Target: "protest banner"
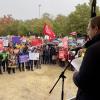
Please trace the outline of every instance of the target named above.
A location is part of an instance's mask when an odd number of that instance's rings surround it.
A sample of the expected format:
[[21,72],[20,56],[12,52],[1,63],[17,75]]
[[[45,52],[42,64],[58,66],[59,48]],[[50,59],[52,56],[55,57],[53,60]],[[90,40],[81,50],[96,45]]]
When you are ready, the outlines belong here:
[[7,40],[3,40],[3,45],[4,47],[8,47],[8,45],[9,41]]
[[29,59],[29,55],[27,54],[25,55],[20,55],[19,58],[19,62],[22,63],[27,62]]
[[62,38],[62,40],[63,46],[61,47],[68,48],[68,37],[66,37]]
[[30,51],[29,56],[29,60],[39,60],[39,53],[31,53]]
[[13,36],[12,39],[12,43],[14,44],[18,43],[16,44],[20,44],[21,43],[20,36]]
[[31,45],[34,46],[39,46],[43,44],[43,43],[42,39],[34,39],[31,41]]
[[2,37],[0,37],[0,39],[3,43],[4,48],[5,47],[8,47],[8,43],[9,43],[8,37],[4,36]]
[[4,41],[0,40],[0,50],[3,50],[3,42]]
[[63,59],[64,58],[64,54],[65,54],[64,50],[60,51],[59,52],[59,59]]

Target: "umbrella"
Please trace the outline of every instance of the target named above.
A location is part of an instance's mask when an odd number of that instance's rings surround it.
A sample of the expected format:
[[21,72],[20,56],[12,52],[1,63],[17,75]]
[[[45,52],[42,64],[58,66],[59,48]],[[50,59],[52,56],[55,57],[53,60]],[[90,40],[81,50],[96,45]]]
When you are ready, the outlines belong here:
[[52,42],[48,42],[47,45],[49,46],[53,46],[56,45]]
[[57,38],[58,39],[55,39],[52,41],[53,43],[58,44],[62,42],[61,39]]
[[71,42],[67,45],[72,46],[76,46],[76,43]]
[[62,42],[58,44],[58,47],[63,47],[63,43]]

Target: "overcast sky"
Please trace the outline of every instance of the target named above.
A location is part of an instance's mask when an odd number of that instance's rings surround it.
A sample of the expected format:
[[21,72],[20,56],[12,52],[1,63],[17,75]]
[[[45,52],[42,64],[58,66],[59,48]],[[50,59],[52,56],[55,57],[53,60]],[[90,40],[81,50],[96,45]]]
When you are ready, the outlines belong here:
[[[23,20],[35,18],[39,18],[39,7],[40,9],[40,16],[41,18],[42,14],[46,12],[55,17],[55,16],[59,14],[66,15],[66,16],[71,13],[71,12],[75,10],[75,6],[78,4],[82,4],[86,2],[87,3],[90,1],[88,0],[0,0],[0,17],[2,17],[4,15],[11,14],[12,16],[13,17],[17,19],[21,19]],[[98,5],[100,5],[100,0],[97,0]],[[41,5],[40,7],[38,6]]]

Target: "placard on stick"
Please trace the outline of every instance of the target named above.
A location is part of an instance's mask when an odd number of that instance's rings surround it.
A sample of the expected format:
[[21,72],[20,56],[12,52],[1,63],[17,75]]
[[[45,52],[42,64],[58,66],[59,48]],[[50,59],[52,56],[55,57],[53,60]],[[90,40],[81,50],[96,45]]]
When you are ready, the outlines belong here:
[[29,53],[29,60],[39,60],[39,53]]

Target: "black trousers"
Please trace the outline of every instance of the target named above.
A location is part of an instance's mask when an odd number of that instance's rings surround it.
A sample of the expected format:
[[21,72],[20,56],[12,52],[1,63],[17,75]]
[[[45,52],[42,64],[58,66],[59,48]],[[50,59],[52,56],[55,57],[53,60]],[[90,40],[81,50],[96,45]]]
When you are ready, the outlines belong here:
[[20,71],[25,71],[24,64],[25,63],[18,63],[19,72]]
[[34,62],[33,60],[29,60],[29,70],[33,70]]
[[2,62],[3,70],[4,72],[8,70],[8,64],[9,66],[8,61],[7,59],[3,61]]
[[2,61],[0,61],[0,74],[2,74]]
[[11,70],[14,74],[15,72],[15,68],[8,68],[8,74],[11,74]]

